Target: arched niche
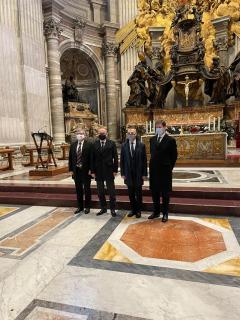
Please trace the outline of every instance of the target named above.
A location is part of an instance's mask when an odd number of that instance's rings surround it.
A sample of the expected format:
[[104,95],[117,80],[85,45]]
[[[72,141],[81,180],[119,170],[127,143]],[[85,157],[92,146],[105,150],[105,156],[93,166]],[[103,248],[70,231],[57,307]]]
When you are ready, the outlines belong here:
[[62,81],[63,85],[68,78],[73,77],[75,83],[79,93],[80,98],[80,102],[88,103],[92,112],[100,116],[99,93],[99,74],[96,66],[94,62],[91,57],[84,52],[77,48],[70,48],[65,50],[61,56],[60,62]]

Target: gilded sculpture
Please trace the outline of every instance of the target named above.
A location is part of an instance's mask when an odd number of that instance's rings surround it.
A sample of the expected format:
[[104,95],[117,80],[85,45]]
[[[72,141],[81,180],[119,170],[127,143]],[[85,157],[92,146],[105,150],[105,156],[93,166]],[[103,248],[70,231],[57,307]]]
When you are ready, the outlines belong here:
[[[165,53],[164,66],[165,72],[170,71],[170,50],[172,45],[173,35],[173,31],[171,27],[174,19],[176,11],[181,15],[191,17],[195,16],[195,19],[202,20],[201,36],[205,45],[205,63],[209,68],[212,64],[213,59],[216,55],[216,49],[214,46],[213,42],[215,38],[215,29],[211,20],[225,16],[229,16],[231,20],[229,27],[229,42],[232,42],[233,34],[234,32],[240,36],[240,26],[239,22],[240,18],[240,0],[194,0],[190,1],[186,0],[164,0],[160,1],[156,0],[138,0],[138,14],[135,19],[133,24],[131,25],[132,31],[136,32],[136,37],[127,38],[127,44],[124,46],[130,47],[133,43],[131,40],[135,42],[139,47],[144,46],[146,52],[151,52],[151,38],[148,30],[150,26],[159,27],[164,27],[165,29],[161,40]],[[180,13],[183,7],[187,8],[187,12]],[[121,39],[122,46],[124,43],[124,38],[122,35]],[[197,13],[192,10],[193,6],[197,9]],[[128,27],[125,33],[129,34],[130,32]],[[175,19],[180,19],[177,16]]]

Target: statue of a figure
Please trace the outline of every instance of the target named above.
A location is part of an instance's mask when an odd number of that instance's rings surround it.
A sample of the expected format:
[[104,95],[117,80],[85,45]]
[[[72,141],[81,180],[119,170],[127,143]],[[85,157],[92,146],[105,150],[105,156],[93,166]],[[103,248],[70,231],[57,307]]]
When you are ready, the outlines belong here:
[[184,15],[187,11],[188,10],[188,6],[182,5],[184,6],[182,6],[178,9],[176,10],[176,14],[172,22],[171,27],[172,28],[176,26],[184,16]]
[[151,107],[156,108],[164,108],[165,103],[167,96],[169,92],[172,87],[171,82],[167,83],[163,85],[161,84],[163,81],[165,77],[165,75],[163,63],[159,62],[155,65],[155,69],[153,69],[149,68],[148,75],[148,80],[150,94],[148,99],[151,103]]
[[204,90],[205,94],[209,95],[211,99],[210,98],[209,104],[225,104],[230,95],[230,84],[231,82],[229,70],[224,67],[220,67],[220,61],[219,57],[215,57],[214,59],[213,57],[213,63],[211,68],[210,69],[210,73],[218,76],[217,79],[206,79],[205,84],[205,88]]
[[231,87],[231,95],[235,96],[235,98],[239,100],[240,98],[240,52],[239,52],[230,66],[230,71],[232,72]]
[[63,99],[64,101],[79,102],[79,94],[74,80],[72,76],[70,76],[70,78],[66,80],[62,90],[63,90]]
[[202,40],[201,38],[198,44],[198,61],[201,62],[204,60],[205,53],[205,49],[204,45],[202,41]]
[[137,107],[146,106],[147,104],[147,98],[149,94],[145,84],[147,71],[147,65],[146,60],[144,54],[139,54],[139,57],[141,61],[136,65],[134,71],[130,77],[127,82],[128,86],[130,86],[130,95],[128,100],[126,104],[127,107],[134,106],[132,107]]
[[201,24],[203,23],[202,20],[202,12],[201,12],[195,7],[192,8],[192,13],[194,16],[196,23],[197,27],[198,27],[197,31],[200,32],[201,30]]
[[177,59],[178,55],[177,54],[178,46],[175,42],[175,45],[174,43],[170,50],[170,55],[173,65],[177,63]]
[[188,106],[189,95],[190,89],[190,84],[192,84],[198,81],[196,80],[190,80],[188,75],[185,76],[185,81],[183,82],[177,82],[177,84],[184,85],[184,89],[186,102],[186,106]]

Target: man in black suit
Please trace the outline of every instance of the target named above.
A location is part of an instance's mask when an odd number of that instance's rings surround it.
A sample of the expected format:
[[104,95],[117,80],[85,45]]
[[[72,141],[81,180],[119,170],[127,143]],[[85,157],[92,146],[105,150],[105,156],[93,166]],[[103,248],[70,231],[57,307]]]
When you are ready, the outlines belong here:
[[111,214],[114,218],[116,215],[115,209],[116,205],[116,196],[114,180],[117,174],[118,170],[118,157],[117,150],[115,142],[112,141],[107,138],[107,128],[100,128],[98,131],[98,138],[93,145],[92,154],[91,168],[91,172],[92,176],[96,179],[97,185],[98,196],[100,201],[101,210],[97,214],[97,216],[101,215],[107,212],[107,206],[105,194],[105,182],[110,198],[110,206]]
[[137,137],[136,129],[129,127],[127,133],[127,138],[126,142],[122,145],[121,152],[121,159],[120,163],[121,171],[121,175],[124,180],[124,183],[127,185],[128,189],[129,198],[131,207],[131,211],[128,215],[128,217],[133,217],[135,214],[136,218],[141,218],[142,200],[142,186],[144,182],[144,179],[147,175],[147,161],[145,145],[140,141]]
[[84,210],[83,195],[85,196],[85,208],[84,213],[87,214],[90,212],[91,202],[91,187],[90,189],[91,181],[90,168],[91,156],[91,152],[92,144],[86,140],[86,134],[84,130],[78,129],[76,132],[76,136],[77,140],[71,144],[69,154],[69,170],[72,174],[73,179],[74,179],[77,196],[78,207],[74,214],[77,214]]
[[162,221],[167,223],[168,219],[168,215],[169,201],[170,199],[169,194],[172,190],[172,171],[175,165],[177,158],[177,147],[175,139],[166,134],[166,122],[161,120],[156,122],[156,135],[150,139],[150,150],[151,156],[149,165],[150,175],[150,189],[151,189],[154,208],[154,213],[148,218],[151,219],[158,218],[160,215],[160,196],[162,196],[162,208],[163,216]]

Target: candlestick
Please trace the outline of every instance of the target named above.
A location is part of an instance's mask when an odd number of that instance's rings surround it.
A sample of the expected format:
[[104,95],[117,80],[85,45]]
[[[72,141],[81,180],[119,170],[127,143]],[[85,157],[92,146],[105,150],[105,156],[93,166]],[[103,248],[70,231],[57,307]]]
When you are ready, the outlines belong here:
[[215,123],[216,119],[214,116],[213,121],[213,131],[215,131],[216,127],[216,121]]
[[218,120],[218,130],[219,132],[221,128],[220,127],[220,123],[221,119],[219,115]]
[[211,128],[211,116],[209,116],[208,121],[208,129],[210,132]]
[[146,133],[148,133],[148,122],[146,120]]

